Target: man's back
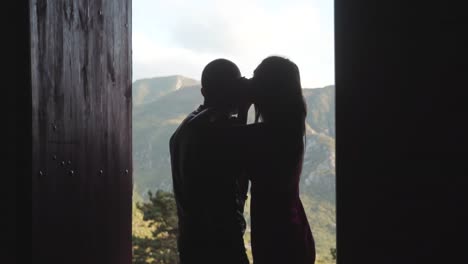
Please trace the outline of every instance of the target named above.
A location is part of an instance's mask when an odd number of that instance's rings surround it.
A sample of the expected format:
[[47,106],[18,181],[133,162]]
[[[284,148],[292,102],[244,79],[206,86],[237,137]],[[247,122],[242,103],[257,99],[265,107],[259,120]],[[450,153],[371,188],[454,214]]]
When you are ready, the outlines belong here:
[[176,199],[179,219],[179,230],[178,247],[182,264],[191,263],[248,263],[242,237],[245,227],[245,223],[242,213],[243,200],[239,205],[239,196],[236,181],[242,171],[234,161],[236,153],[229,148],[228,135],[222,133],[225,129],[216,129],[223,126],[230,126],[231,122],[226,118],[217,116],[217,112],[213,109],[205,108],[201,106],[187,117],[172,136],[170,142],[171,161],[174,191]]

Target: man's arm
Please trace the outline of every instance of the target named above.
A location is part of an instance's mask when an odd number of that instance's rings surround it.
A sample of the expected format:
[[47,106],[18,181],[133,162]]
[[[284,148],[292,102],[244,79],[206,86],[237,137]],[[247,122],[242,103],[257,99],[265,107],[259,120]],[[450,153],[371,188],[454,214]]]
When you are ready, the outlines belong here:
[[239,124],[244,125],[248,124],[247,123],[248,116],[248,112],[251,106],[250,102],[249,104],[246,104],[239,106],[238,117]]

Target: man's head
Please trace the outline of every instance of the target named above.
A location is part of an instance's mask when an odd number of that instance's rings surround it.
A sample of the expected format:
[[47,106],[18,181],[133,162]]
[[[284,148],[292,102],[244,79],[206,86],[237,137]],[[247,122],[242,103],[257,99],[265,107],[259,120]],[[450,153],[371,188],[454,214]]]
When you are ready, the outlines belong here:
[[205,104],[207,105],[221,107],[232,108],[236,102],[232,99],[237,97],[236,94],[238,93],[236,84],[241,77],[240,69],[232,62],[226,59],[217,59],[212,61],[206,65],[202,73],[201,81],[202,87],[201,92],[205,99]]

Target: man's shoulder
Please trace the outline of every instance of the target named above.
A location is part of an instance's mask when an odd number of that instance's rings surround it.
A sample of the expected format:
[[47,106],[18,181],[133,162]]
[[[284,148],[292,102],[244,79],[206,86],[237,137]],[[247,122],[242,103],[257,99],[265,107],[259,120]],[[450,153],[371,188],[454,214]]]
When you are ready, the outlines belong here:
[[207,111],[207,109],[200,107],[194,111],[187,115],[184,119],[179,125],[175,132],[171,135],[170,142],[174,142],[179,135],[182,134],[186,134],[186,132],[190,130],[194,130],[197,126],[199,124],[203,122],[205,118]]

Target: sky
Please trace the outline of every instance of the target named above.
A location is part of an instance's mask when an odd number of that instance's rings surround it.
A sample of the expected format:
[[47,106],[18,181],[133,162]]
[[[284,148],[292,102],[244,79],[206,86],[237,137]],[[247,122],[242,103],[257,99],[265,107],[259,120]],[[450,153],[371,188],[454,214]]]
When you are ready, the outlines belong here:
[[316,88],[334,84],[334,45],[333,0],[196,0],[133,0],[132,13],[132,30],[133,80],[172,75],[181,75],[199,80],[204,66],[214,59],[225,58],[236,63],[245,77],[252,77],[253,71],[263,59],[271,55],[279,55],[289,58],[298,65],[300,71],[302,86],[306,88]]

